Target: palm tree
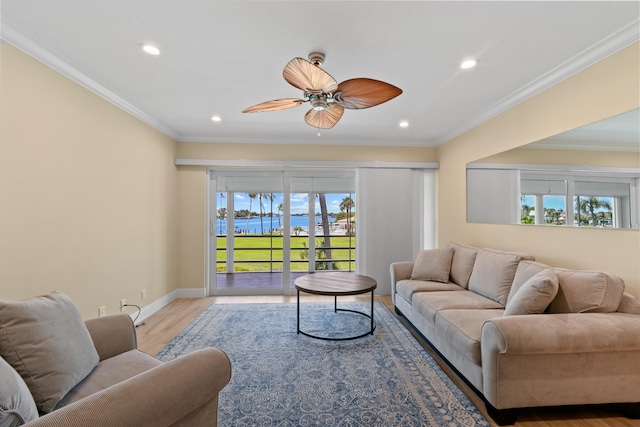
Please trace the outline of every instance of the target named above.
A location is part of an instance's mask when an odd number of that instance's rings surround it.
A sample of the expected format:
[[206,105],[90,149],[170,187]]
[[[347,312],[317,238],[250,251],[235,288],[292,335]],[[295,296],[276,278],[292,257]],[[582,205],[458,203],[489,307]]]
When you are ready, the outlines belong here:
[[256,198],[257,194],[255,193],[248,193],[249,199],[250,197],[249,211],[246,222],[245,230],[245,234],[248,234],[248,227],[249,221],[251,214],[252,201]]
[[277,206],[278,216],[278,228],[280,228],[282,227],[281,222],[281,213],[283,210],[283,204],[281,203]]
[[265,199],[268,200],[273,201],[273,193],[258,193],[259,202],[260,206],[260,218],[261,230],[261,234],[264,234],[263,226],[264,206],[263,200]]
[[580,219],[580,211],[587,213],[587,211],[591,220],[591,225],[595,226],[597,224],[596,209],[604,209],[608,211],[612,210],[611,204],[606,200],[601,199],[597,197],[592,197],[580,199],[579,195],[576,199],[576,207],[578,211],[578,216]]
[[[324,237],[324,246],[327,259],[332,259],[331,251],[330,236],[330,231],[329,227],[328,214],[326,204],[326,198],[324,193],[318,193],[317,195],[319,199],[320,207],[321,211],[322,225]],[[328,269],[332,269],[332,263],[328,263]]]
[[354,206],[354,202],[352,198],[348,196],[347,195],[342,201],[339,207],[341,211],[346,211],[347,217],[346,216],[347,222],[347,229],[350,234],[351,232],[351,216],[350,212]]
[[545,218],[549,218],[549,222],[552,223],[559,224],[559,220],[563,214],[564,213],[562,209],[558,210],[557,210],[553,208],[549,208],[545,209]]

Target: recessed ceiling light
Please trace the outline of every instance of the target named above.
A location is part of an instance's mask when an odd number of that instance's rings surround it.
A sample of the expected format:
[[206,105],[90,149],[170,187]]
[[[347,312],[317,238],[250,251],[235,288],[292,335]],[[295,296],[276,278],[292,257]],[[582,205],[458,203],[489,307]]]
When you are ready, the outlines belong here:
[[465,69],[469,69],[475,67],[477,64],[477,60],[473,59],[468,59],[461,63],[460,68]]
[[221,117],[220,117],[216,115],[215,115],[211,117],[211,120],[214,122],[219,122],[221,121]]
[[399,124],[399,126],[405,128],[409,126],[409,122],[407,121],[401,121]]
[[143,51],[151,55],[152,55],[156,56],[160,54],[160,49],[155,46],[148,44],[143,44],[142,47]]

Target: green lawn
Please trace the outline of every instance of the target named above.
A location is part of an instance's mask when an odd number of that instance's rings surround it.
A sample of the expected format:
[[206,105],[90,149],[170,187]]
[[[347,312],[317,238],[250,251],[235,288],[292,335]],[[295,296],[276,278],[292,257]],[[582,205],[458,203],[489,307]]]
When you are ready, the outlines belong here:
[[[265,236],[235,236],[234,242],[235,251],[234,256],[234,271],[270,271],[270,266],[275,271],[282,271],[283,247],[283,236]],[[342,260],[355,259],[355,237],[341,236],[331,236],[330,240],[332,248],[345,248],[343,249],[332,249],[332,258]],[[295,237],[291,236],[291,261],[308,259],[305,245],[308,239],[306,236]],[[217,237],[217,261],[226,261],[226,237]],[[308,262],[297,262],[292,264],[292,271],[308,271]],[[339,270],[349,270],[349,262],[340,261],[335,263]],[[226,272],[226,263],[217,263],[217,272]],[[355,263],[351,261],[351,269],[355,270]],[[264,262],[241,262],[243,261],[266,261]],[[351,243],[351,257],[348,248]],[[320,243],[321,238],[315,240]]]

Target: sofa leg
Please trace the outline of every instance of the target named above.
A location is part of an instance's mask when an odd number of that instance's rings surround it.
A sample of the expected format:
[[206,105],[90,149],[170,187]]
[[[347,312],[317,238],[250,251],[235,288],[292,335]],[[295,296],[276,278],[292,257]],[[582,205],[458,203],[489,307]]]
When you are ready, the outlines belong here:
[[492,404],[486,403],[485,405],[488,413],[491,418],[500,426],[511,425],[515,424],[517,417],[517,409],[504,409],[500,410],[495,408]]
[[626,406],[626,414],[628,418],[633,419],[640,419],[640,402],[638,403],[628,403]]

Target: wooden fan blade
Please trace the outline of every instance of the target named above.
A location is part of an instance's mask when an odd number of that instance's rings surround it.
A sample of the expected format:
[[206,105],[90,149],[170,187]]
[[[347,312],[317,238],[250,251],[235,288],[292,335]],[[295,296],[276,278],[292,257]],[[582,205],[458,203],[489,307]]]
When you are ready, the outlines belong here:
[[302,58],[297,57],[290,61],[285,67],[283,71],[283,76],[287,82],[297,88],[306,92],[319,93],[317,92],[328,93],[332,93],[337,89],[338,85],[336,80],[326,72],[312,63]]
[[328,108],[321,110],[316,110],[312,109],[307,112],[305,116],[305,122],[311,126],[316,127],[314,128],[328,129],[332,128],[341,118],[344,112],[344,108],[334,103],[330,103]]
[[245,109],[241,112],[245,113],[260,112],[275,111],[287,109],[299,106],[306,101],[302,99],[290,98],[281,99],[273,100],[261,103]]
[[345,108],[350,109],[362,109],[372,107],[388,101],[401,94],[402,90],[397,87],[385,82],[367,78],[355,78],[340,83],[334,97],[335,102]]

